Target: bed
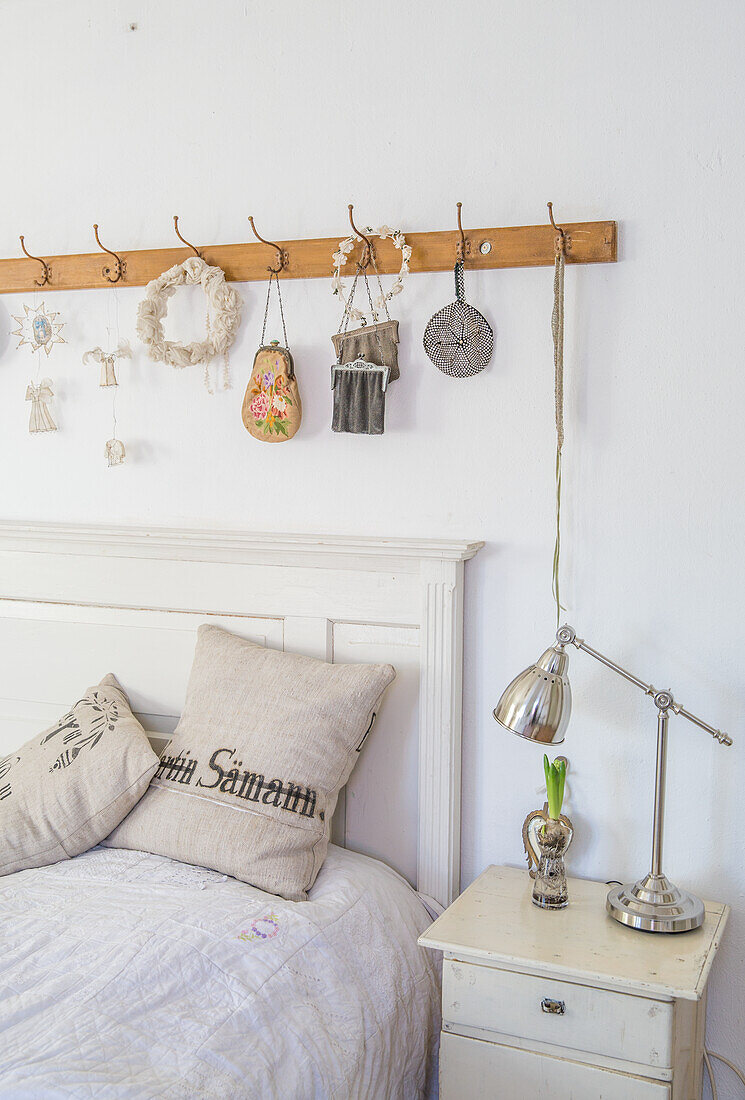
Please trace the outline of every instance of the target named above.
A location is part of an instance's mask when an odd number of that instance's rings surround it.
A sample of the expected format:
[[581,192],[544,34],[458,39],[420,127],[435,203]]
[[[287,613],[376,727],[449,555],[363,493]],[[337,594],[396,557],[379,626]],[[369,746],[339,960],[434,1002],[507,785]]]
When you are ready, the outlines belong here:
[[0,920],[3,930],[3,974],[0,992],[2,1035],[0,1096],[15,1100],[44,1097],[193,1098],[382,1097],[412,1097],[426,1095],[437,1031],[438,981],[433,958],[416,946],[416,937],[429,923],[428,914],[407,883],[380,862],[333,846],[306,903],[291,903],[214,872],[148,854],[99,847],[69,861],[17,873],[0,881]]
[[71,693],[100,672],[116,671],[157,751],[164,748],[179,716],[196,626],[208,621],[268,646],[340,661],[390,661],[399,672],[334,817],[334,843],[307,902],[289,902],[213,871],[146,853],[99,847],[68,861],[0,877],[3,965],[0,983],[0,1097],[327,1098],[412,1098],[432,1095],[439,1020],[437,962],[415,942],[432,917],[458,893],[460,726],[464,562],[478,550],[478,543],[0,525],[0,756],[58,717]]

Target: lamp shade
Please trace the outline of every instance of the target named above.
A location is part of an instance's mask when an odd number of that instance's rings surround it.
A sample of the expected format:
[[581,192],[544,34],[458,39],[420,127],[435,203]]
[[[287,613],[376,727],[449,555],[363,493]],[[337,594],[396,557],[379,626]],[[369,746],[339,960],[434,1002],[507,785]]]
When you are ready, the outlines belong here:
[[561,645],[546,650],[535,664],[519,674],[505,690],[493,712],[494,718],[506,729],[526,739],[544,744],[557,744],[562,743],[571,712],[571,689],[567,676],[568,656]]

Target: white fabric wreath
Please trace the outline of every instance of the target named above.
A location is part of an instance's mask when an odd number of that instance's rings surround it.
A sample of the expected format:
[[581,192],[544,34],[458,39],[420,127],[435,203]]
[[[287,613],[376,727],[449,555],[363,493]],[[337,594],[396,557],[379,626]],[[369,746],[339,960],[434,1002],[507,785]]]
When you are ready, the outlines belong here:
[[[332,280],[332,293],[340,297],[351,320],[370,320],[377,323],[380,311],[385,310],[388,302],[403,290],[403,282],[410,269],[409,264],[412,253],[412,247],[408,245],[402,231],[384,225],[377,229],[367,226],[364,231],[369,236],[376,236],[382,240],[390,237],[396,249],[402,252],[402,262],[400,270],[390,290],[385,294],[382,289],[374,301],[372,311],[365,312],[352,306],[349,301],[342,282],[341,268],[345,265],[359,239],[355,233],[339,243],[338,250],[333,255],[334,272]],[[374,269],[377,277],[377,268]]]
[[[220,355],[224,356],[225,368],[223,386],[228,389],[227,353],[234,340],[240,321],[242,301],[236,290],[227,284],[224,272],[218,267],[212,267],[199,257],[193,256],[180,264],[176,265],[149,283],[146,288],[146,295],[138,307],[136,330],[139,337],[147,347],[150,358],[179,368],[205,363],[205,383],[210,390],[208,367],[211,360]],[[166,316],[168,300],[179,286],[200,284],[207,299],[207,338],[184,345],[164,339],[163,320]]]

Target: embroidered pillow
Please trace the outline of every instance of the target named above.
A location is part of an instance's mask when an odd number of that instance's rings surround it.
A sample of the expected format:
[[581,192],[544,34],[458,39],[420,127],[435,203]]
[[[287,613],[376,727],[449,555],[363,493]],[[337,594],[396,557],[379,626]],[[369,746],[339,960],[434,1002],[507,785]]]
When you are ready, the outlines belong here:
[[105,842],[109,846],[139,849],[214,869],[291,900],[304,900],[325,858],[337,794],[350,775],[385,690],[396,674],[391,665],[335,664],[265,648],[211,625],[200,628],[182,716],[146,795]]
[[96,846],[123,819],[145,791],[159,762],[143,729],[131,711],[127,696],[111,673],[89,690],[55,725],[0,761],[0,875],[65,860]]

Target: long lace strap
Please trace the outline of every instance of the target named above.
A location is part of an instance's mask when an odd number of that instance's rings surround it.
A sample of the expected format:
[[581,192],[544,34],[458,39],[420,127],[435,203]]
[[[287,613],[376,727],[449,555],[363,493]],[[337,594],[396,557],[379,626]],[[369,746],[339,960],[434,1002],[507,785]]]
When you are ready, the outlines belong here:
[[561,468],[564,437],[563,407],[564,401],[563,373],[564,325],[564,288],[565,254],[561,237],[561,245],[557,246],[555,261],[554,284],[554,302],[551,322],[554,356],[555,391],[556,451],[555,484],[556,488],[556,529],[552,576],[552,591],[556,606],[557,626],[558,628],[563,608],[560,599],[561,501],[561,487],[562,483]]

